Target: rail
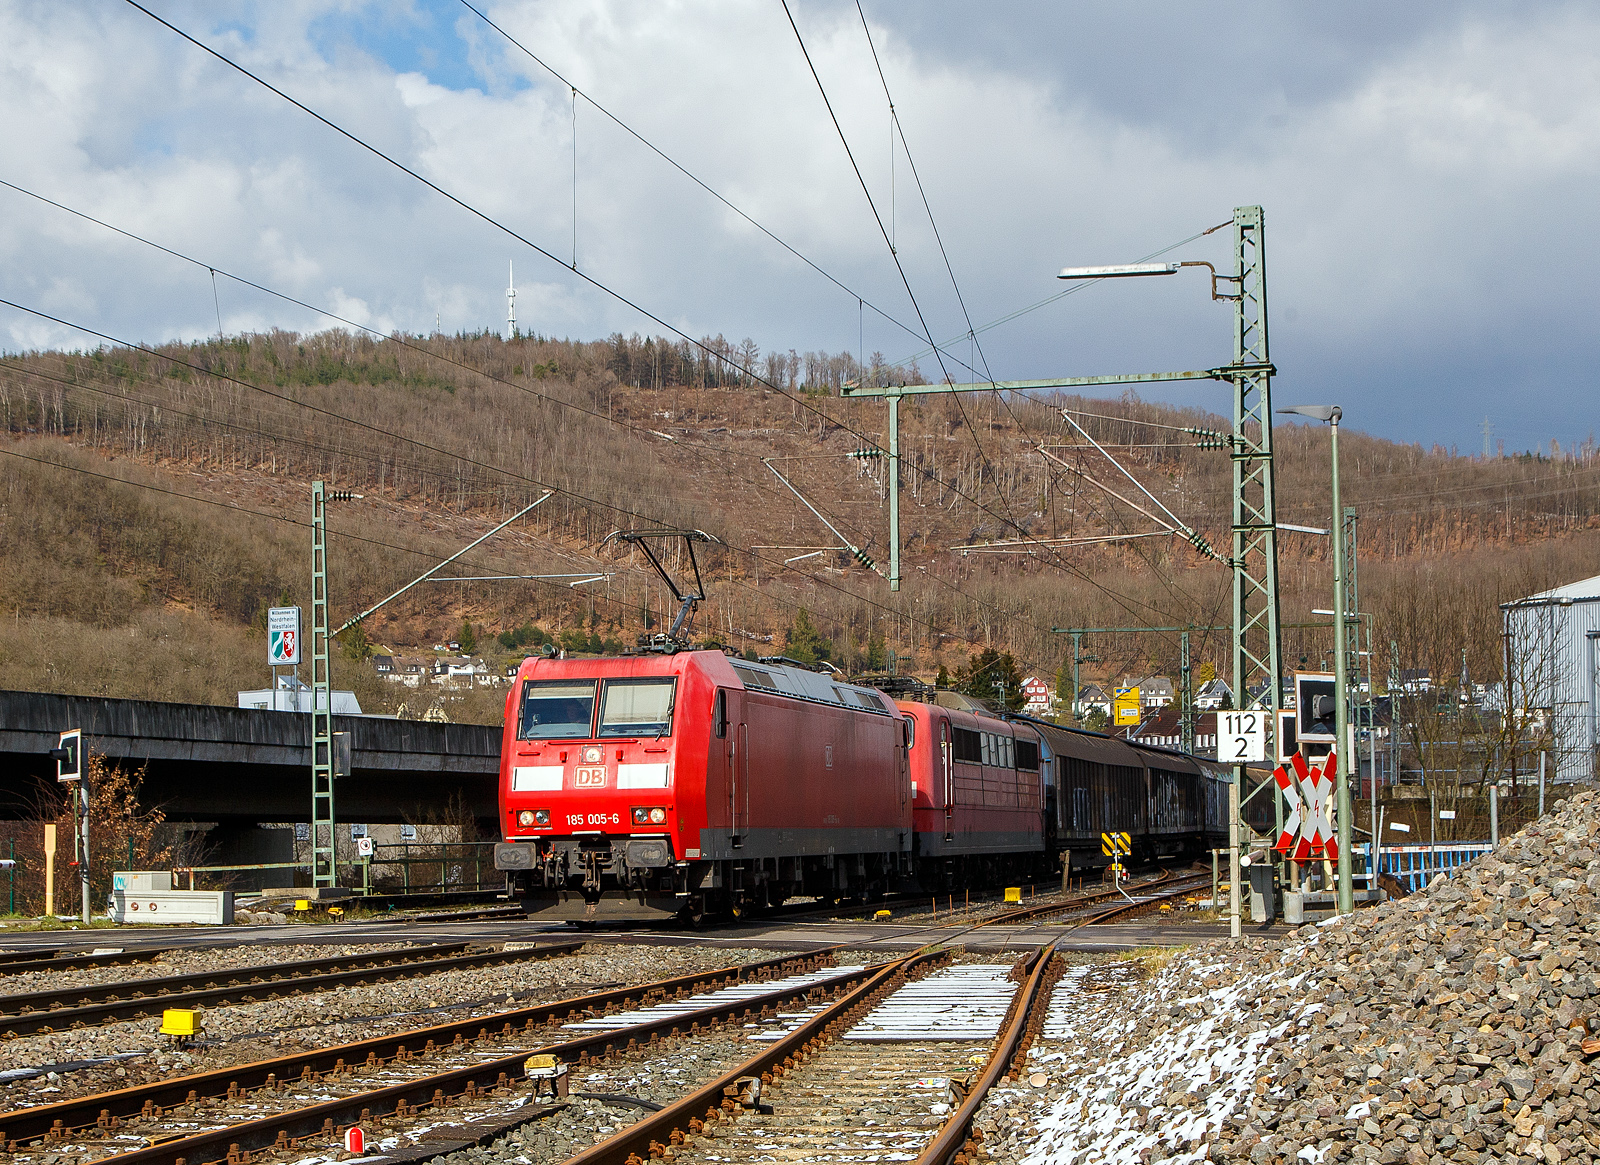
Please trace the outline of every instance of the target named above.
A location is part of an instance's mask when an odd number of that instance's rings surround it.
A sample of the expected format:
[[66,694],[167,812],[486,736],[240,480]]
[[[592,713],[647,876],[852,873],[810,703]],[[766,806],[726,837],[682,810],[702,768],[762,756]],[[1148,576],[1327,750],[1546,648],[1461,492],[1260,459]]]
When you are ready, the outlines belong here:
[[463,970],[523,959],[575,953],[583,946],[580,942],[546,944],[512,951],[501,950],[473,953],[461,944],[245,968],[0,997],[0,1037],[66,1030],[74,1026],[153,1015],[170,1007],[246,1002],[356,984],[414,977],[446,970]]
[[825,1045],[883,997],[902,985],[911,971],[949,958],[948,951],[929,951],[867,969],[867,977],[855,989],[748,1060],[677,1101],[645,1117],[597,1145],[570,1158],[564,1165],[628,1165],[631,1159],[650,1160],[664,1155],[669,1145],[678,1145],[708,1124],[734,1117],[740,1106],[736,1099],[739,1081],[751,1078],[767,1081],[784,1074]]
[[1062,972],[1063,966],[1051,946],[1042,949],[1033,956],[1026,982],[1014,1005],[1008,1022],[978,1081],[916,1160],[916,1165],[949,1165],[964,1151],[970,1161],[976,1148],[971,1138],[972,1122],[995,1084],[1019,1067],[1017,1060],[1023,1056],[1043,1014],[1036,1006]]
[[[698,1031],[706,1024],[743,1021],[753,1006],[771,1007],[876,977],[879,967],[845,969],[826,980],[813,976],[800,983],[774,984],[772,991],[738,993],[690,1010],[669,1009],[657,1019],[541,1045],[538,1028],[546,1022],[560,1023],[595,1007],[604,996],[593,996],[525,1010],[530,1019],[518,1030],[511,1013],[475,1018],[461,1023],[233,1068],[56,1105],[0,1115],[0,1147],[9,1152],[40,1137],[58,1147],[79,1132],[118,1128],[123,1118],[158,1120],[165,1114],[149,1093],[162,1088],[171,1105],[194,1106],[200,1097],[196,1083],[204,1080],[208,1095],[259,1107],[252,1098],[309,1083],[319,1102],[196,1132],[189,1116],[176,1138],[144,1137],[146,1145],[104,1159],[130,1165],[190,1165],[222,1160],[247,1165],[257,1150],[298,1150],[304,1142],[336,1142],[344,1129],[357,1124],[379,1128],[389,1115],[409,1120],[428,1108],[449,1119],[451,1107],[521,1083],[529,1055],[557,1055],[563,1063],[584,1062],[676,1033]],[[609,996],[649,1001],[670,997],[675,984],[733,979],[749,982],[756,966],[817,964],[816,956],[791,958],[626,989]],[[317,1082],[369,1071],[380,1074],[379,1086],[328,1099]],[[440,1054],[468,1064],[393,1083],[393,1067]],[[521,1045],[513,1054],[484,1059],[482,1053],[497,1039]],[[70,1105],[75,1125],[56,1113]],[[381,1058],[376,1051],[380,1041],[392,1054]],[[139,1109],[131,1108],[137,1093],[145,1094]],[[443,1037],[448,1030],[457,1033],[447,1045]],[[26,1140],[10,1130],[27,1128]]]

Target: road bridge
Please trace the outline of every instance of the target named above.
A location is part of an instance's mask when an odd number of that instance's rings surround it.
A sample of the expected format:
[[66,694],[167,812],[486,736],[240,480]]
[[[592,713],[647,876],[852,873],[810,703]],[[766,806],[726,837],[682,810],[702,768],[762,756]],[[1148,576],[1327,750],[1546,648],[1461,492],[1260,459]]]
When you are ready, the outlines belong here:
[[[141,801],[162,807],[169,820],[216,822],[229,826],[308,820],[310,805],[310,714],[17,691],[0,691],[0,820],[32,817],[36,806],[59,797],[54,764],[46,755],[63,729],[82,728],[86,747],[125,767],[145,768]],[[381,718],[334,716],[333,731],[352,735],[352,772],[338,781],[336,805],[340,821],[391,823],[427,819],[429,809],[442,810],[453,796],[489,830],[496,830],[500,728]]]

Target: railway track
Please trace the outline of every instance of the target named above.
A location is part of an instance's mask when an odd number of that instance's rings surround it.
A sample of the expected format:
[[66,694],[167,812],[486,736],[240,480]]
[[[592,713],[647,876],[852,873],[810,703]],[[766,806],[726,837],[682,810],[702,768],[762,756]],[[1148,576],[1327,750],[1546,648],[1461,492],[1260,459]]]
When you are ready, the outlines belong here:
[[[0,1149],[27,1165],[81,1165],[106,1159],[121,1165],[250,1165],[257,1156],[331,1151],[346,1128],[358,1124],[403,1160],[418,1161],[557,1113],[564,1103],[536,1101],[524,1070],[530,1056],[551,1054],[565,1064],[599,1063],[619,1053],[641,1054],[659,1039],[714,1031],[742,1039],[751,1026],[779,1027],[754,1054],[688,1089],[687,1094],[572,1158],[573,1165],[637,1165],[671,1148],[675,1162],[771,1160],[774,1153],[820,1160],[874,1149],[899,1159],[947,1165],[971,1147],[972,1121],[986,1093],[1025,1053],[1061,964],[1049,943],[1017,966],[1019,985],[999,984],[992,964],[965,965],[965,974],[988,972],[984,984],[969,977],[933,1000],[911,998],[917,988],[938,987],[950,949],[928,950],[875,966],[823,969],[832,951],[625,988],[0,1115]],[[1133,897],[1064,921],[1067,928],[1120,917],[1189,891],[1188,879],[1166,878]],[[944,1009],[956,998],[969,1006],[985,990],[991,1018],[1004,1014],[994,1031],[958,1032]],[[939,941],[945,945],[984,925],[1028,920],[1085,906],[1081,901],[1024,907],[965,927]],[[466,1126],[480,1139],[406,1146],[407,1133],[421,1125],[441,1137],[441,1126]]]
[[[604,1025],[605,1030],[566,1041],[562,1048],[574,1061],[679,1027],[692,1029],[790,995],[814,991],[816,984],[776,986],[773,981],[793,975],[816,975],[829,960],[817,955],[801,955],[693,974],[206,1072],[0,1114],[0,1150],[26,1160],[34,1152],[50,1154],[55,1162],[117,1156],[112,1149],[140,1150],[188,1138],[199,1124],[220,1125],[232,1138],[217,1157],[226,1157],[235,1142],[247,1149],[267,1146],[299,1119],[285,1112],[270,1130],[258,1119],[229,1121],[223,1109],[237,1105],[236,1117],[249,1117],[249,1105],[292,1106],[296,1088],[348,1093],[357,1120],[362,1109],[379,1114],[401,1110],[431,1107],[435,1091],[443,1093],[443,1108],[498,1081],[501,1070],[518,1079],[529,1049],[546,1045],[549,1027],[613,1016],[629,1007],[657,1007],[661,1012],[637,1026]],[[416,1078],[409,1089],[376,1078],[386,1070]],[[700,1009],[683,1003],[714,992],[734,993]],[[391,1091],[380,1097],[363,1082]],[[486,1077],[478,1070],[488,1063],[496,1070]],[[190,1165],[210,1158],[188,1155]],[[186,1156],[178,1153],[160,1160],[175,1161]]]
[[506,962],[576,953],[583,943],[574,941],[513,950],[472,951],[466,943],[429,946],[390,952],[258,966],[0,997],[0,1037],[10,1037],[153,1015],[168,1008],[248,1002],[346,986],[417,977],[441,971],[472,969]]
[[1008,974],[1005,966],[973,964],[937,970],[947,952],[921,952],[885,965],[868,981],[741,1064],[598,1145],[571,1158],[567,1165],[634,1165],[671,1151],[674,1163],[889,1159],[947,1163],[967,1145],[972,1120],[989,1088],[1003,1077],[1040,1023],[1040,1002],[1061,966],[1047,948],[1031,955]]
[[152,947],[129,951],[120,951],[101,954],[86,953],[67,955],[55,950],[32,950],[0,953],[0,976],[91,967],[129,965],[151,961],[185,948],[169,947]]
[[[1020,982],[994,1032],[961,1016],[993,1007],[993,983],[947,972],[953,983],[944,993],[918,997],[920,986],[937,986],[938,973],[909,986],[908,981],[929,971],[946,952],[927,949],[886,966],[880,975],[733,1070],[569,1161],[567,1165],[637,1165],[670,1152],[675,1165],[735,1165],[776,1160],[914,1160],[920,1165],[947,1165],[976,1158],[973,1121],[992,1087],[1021,1070],[1029,1047],[1042,1026],[1051,989],[1065,968],[1050,942],[1030,955],[1012,973]],[[1164,875],[1128,899],[1087,911],[1067,924],[1072,928],[1129,916],[1191,891],[1208,878]],[[1083,900],[1029,906],[965,926],[955,937],[997,923],[1025,921],[1083,907]],[[882,1051],[886,1041],[896,1045],[892,1056]],[[1115,890],[1096,898],[1123,897]]]

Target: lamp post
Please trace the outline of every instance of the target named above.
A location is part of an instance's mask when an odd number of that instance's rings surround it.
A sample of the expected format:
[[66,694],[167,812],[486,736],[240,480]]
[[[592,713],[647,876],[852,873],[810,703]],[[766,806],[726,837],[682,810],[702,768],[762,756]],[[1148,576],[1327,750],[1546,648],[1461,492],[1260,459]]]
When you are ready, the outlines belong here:
[[[1211,263],[1196,261],[1061,269],[1058,278],[1091,280],[1141,276],[1169,276],[1191,265],[1209,270],[1212,300],[1233,305],[1233,359],[1224,366],[1207,369],[1030,380],[865,387],[848,383],[839,390],[842,397],[884,397],[888,406],[890,548],[888,578],[891,590],[898,590],[901,577],[899,521],[898,404],[902,396],[962,392],[1027,392],[1052,389],[1116,388],[1167,382],[1212,380],[1233,386],[1232,432],[1215,435],[1216,443],[1202,447],[1228,450],[1232,468],[1230,553],[1223,557],[1195,536],[1196,548],[1225,562],[1233,574],[1232,615],[1232,686],[1242,702],[1253,687],[1265,685],[1260,704],[1274,726],[1281,693],[1275,483],[1272,441],[1271,379],[1277,372],[1269,356],[1264,217],[1261,206],[1240,206],[1233,209],[1233,274],[1219,274]],[[1231,871],[1230,928],[1233,938],[1241,937],[1237,859],[1240,837],[1241,786],[1249,775],[1243,762],[1236,764],[1229,795]],[[1251,792],[1276,792],[1276,784],[1264,780]],[[1274,797],[1274,817],[1281,826],[1283,801]]]
[[1333,607],[1335,670],[1335,711],[1336,801],[1338,846],[1337,869],[1337,899],[1339,913],[1349,913],[1354,909],[1351,846],[1353,836],[1352,807],[1348,774],[1351,761],[1347,751],[1349,744],[1345,605],[1345,558],[1339,476],[1338,434],[1342,411],[1341,407],[1304,405],[1280,409],[1280,413],[1297,414],[1331,424],[1333,571],[1334,602]]

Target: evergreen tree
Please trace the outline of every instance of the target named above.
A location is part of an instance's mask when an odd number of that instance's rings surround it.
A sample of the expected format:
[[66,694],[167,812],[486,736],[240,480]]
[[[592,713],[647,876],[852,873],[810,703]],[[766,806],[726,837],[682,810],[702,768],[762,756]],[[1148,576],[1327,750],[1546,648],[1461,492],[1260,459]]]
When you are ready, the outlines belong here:
[[1017,711],[1023,706],[1022,676],[1014,658],[1010,653],[1001,654],[991,647],[971,658],[957,672],[957,686],[960,691],[976,699],[987,701],[1004,710]]
[[785,634],[785,654],[791,658],[807,664],[813,664],[830,658],[832,646],[811,621],[808,610],[802,606],[798,611],[792,624]]
[[463,655],[471,655],[476,652],[478,644],[475,630],[469,621],[464,620],[458,633],[457,638],[459,649]]

